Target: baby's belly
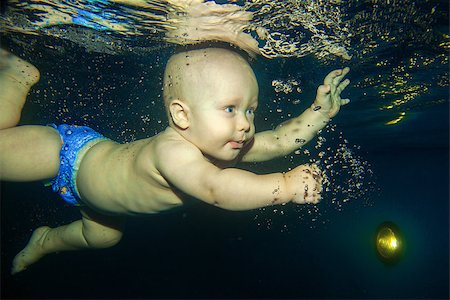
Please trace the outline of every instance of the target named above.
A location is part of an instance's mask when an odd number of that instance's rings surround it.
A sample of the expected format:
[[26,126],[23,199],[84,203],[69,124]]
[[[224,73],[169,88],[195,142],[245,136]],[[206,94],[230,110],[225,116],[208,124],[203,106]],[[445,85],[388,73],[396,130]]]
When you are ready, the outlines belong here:
[[[77,177],[77,187],[83,202],[95,209],[112,214],[149,214],[164,211],[183,204],[182,199],[169,188],[162,186],[156,182],[149,176],[145,176],[138,174],[134,168],[135,164],[125,157],[118,158],[117,155],[111,154],[107,144],[102,147],[93,147],[85,156],[81,162]],[[116,146],[112,143],[111,147]]]
[[107,184],[108,180],[100,180],[97,178],[92,178],[92,180],[79,180],[78,188],[83,202],[92,207],[105,213],[118,214],[148,214],[157,213],[163,211],[182,205],[183,203],[181,198],[171,191],[159,191],[145,183],[131,180]]

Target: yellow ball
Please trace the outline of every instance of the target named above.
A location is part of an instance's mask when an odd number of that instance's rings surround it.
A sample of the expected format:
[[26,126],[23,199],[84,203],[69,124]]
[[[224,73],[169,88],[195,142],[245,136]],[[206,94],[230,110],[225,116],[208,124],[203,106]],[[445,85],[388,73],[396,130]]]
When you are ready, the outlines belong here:
[[394,263],[398,261],[402,252],[403,244],[398,227],[391,222],[385,222],[378,227],[376,238],[376,248],[378,256],[383,262],[390,263]]

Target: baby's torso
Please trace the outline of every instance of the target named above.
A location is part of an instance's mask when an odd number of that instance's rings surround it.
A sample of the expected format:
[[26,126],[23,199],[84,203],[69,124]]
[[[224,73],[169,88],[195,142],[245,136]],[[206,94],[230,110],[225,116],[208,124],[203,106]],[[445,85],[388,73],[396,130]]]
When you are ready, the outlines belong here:
[[167,182],[159,173],[155,167],[154,146],[165,132],[152,138],[141,140],[127,144],[120,144],[110,141],[100,142],[89,150],[82,159],[77,176],[77,187],[83,202],[106,213],[132,214],[143,213],[154,213],[169,209],[182,204],[182,199],[172,190]]

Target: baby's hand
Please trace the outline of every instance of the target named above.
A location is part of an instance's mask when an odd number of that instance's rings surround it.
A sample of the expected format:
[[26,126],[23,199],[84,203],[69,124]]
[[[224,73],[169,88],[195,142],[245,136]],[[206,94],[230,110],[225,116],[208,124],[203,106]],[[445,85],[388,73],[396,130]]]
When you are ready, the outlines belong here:
[[312,164],[313,165],[302,165],[286,173],[285,177],[286,183],[288,189],[293,195],[292,201],[298,204],[302,204],[309,203],[316,204],[320,201],[321,197],[322,185],[322,179],[321,172],[316,165]]
[[351,101],[348,99],[341,99],[341,93],[347,86],[350,82],[348,78],[342,81],[345,76],[350,70],[348,67],[346,68],[332,71],[325,77],[323,85],[319,86],[317,93],[316,98],[312,106],[312,110],[318,111],[330,118],[334,117],[339,111],[341,106],[349,103]]

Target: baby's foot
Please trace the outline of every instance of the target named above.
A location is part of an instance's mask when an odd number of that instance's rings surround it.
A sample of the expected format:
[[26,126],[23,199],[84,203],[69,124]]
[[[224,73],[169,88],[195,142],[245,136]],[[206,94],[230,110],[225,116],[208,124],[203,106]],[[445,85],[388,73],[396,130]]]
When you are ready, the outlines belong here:
[[0,81],[4,86],[10,84],[14,84],[20,89],[24,89],[27,93],[32,86],[39,81],[40,75],[39,70],[31,64],[24,60],[18,57],[3,49],[0,49]]
[[33,233],[28,243],[25,248],[16,255],[13,261],[11,273],[15,274],[24,270],[30,265],[36,262],[40,259],[46,254],[42,252],[42,240],[44,239],[51,228],[46,226],[44,226],[36,229]]

